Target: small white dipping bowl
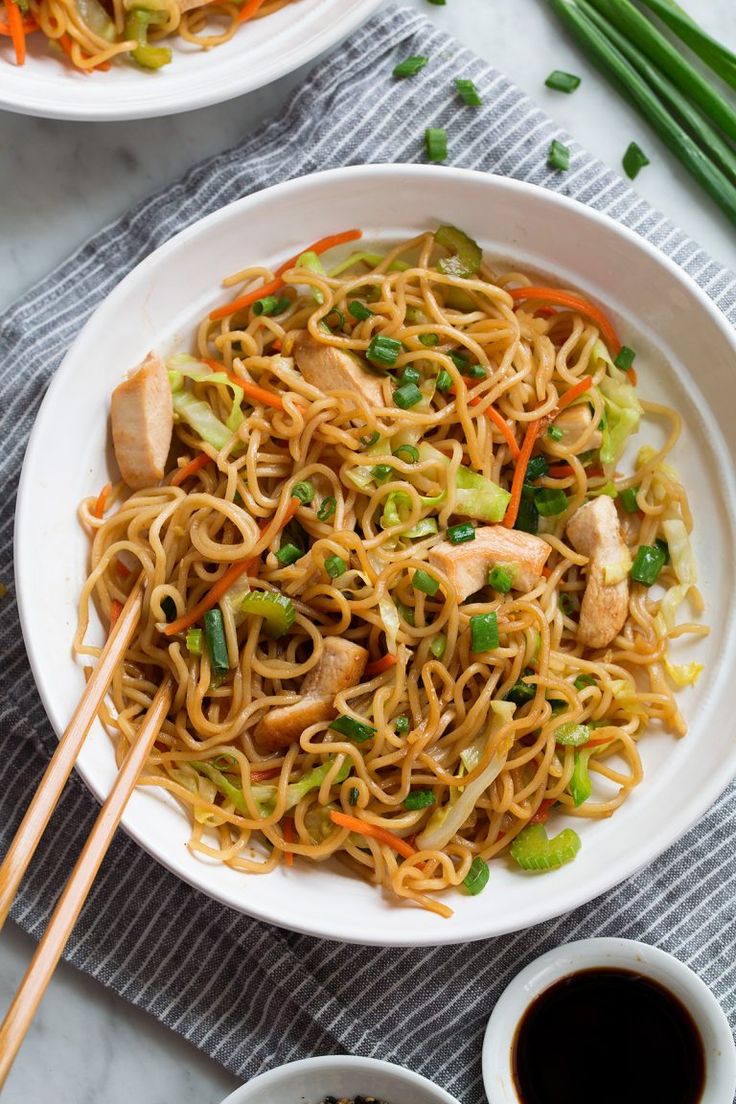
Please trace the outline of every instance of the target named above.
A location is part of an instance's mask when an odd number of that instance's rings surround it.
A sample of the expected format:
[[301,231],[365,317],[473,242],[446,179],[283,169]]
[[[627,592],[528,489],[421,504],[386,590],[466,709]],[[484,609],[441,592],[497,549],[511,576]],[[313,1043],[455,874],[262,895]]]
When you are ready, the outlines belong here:
[[391,1104],[459,1104],[454,1097],[425,1078],[403,1067],[376,1059],[351,1056],[321,1056],[287,1064],[257,1076],[231,1094],[222,1104],[319,1104],[327,1096],[352,1098],[359,1095],[371,1096]]
[[537,958],[518,974],[506,989],[495,1006],[485,1034],[482,1058],[483,1079],[489,1104],[520,1104],[513,1077],[513,1047],[516,1030],[530,1004],[543,992],[560,979],[581,971],[597,968],[627,969],[656,981],[680,1000],[689,1011],[700,1032],[704,1046],[706,1070],[705,1087],[699,1104],[732,1104],[736,1090],[736,1050],[730,1027],[722,1008],[708,987],[692,970],[667,952],[641,942],[618,938],[585,939],[565,944]]

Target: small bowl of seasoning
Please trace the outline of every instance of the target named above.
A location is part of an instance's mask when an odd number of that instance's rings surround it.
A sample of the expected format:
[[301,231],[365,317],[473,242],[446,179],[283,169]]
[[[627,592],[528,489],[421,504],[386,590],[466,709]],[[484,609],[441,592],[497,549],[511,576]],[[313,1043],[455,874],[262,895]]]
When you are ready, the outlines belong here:
[[457,1100],[444,1090],[427,1079],[403,1067],[377,1059],[337,1055],[315,1057],[283,1065],[255,1077],[232,1093],[222,1104],[458,1104]]
[[483,1077],[489,1104],[686,1104],[732,1104],[736,1090],[736,1050],[729,1024],[714,995],[693,971],[663,950],[639,942],[614,938],[584,940],[566,944],[536,959],[516,976],[497,1002],[489,1022],[483,1046]]

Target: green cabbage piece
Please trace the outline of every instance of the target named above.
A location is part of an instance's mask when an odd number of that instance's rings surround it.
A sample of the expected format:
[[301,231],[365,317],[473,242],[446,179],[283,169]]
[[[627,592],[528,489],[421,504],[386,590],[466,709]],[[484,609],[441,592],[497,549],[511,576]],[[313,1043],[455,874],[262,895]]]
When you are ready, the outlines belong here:
[[600,453],[601,462],[605,464],[616,463],[622,455],[629,437],[638,430],[643,410],[632,385],[624,380],[604,376],[599,385],[599,389],[603,397],[605,414]]
[[178,354],[168,359],[167,364],[172,392],[177,392],[183,388],[183,377],[189,378],[196,382],[217,383],[224,383],[233,393],[233,401],[231,409],[225,424],[232,432],[236,432],[244,419],[242,404],[244,397],[244,391],[224,372],[215,372],[207,365],[186,354]]
[[[464,466],[459,466],[456,475],[456,495],[454,512],[461,516],[466,516],[489,522],[499,522],[503,520],[510,498],[510,493],[504,490],[492,481]],[[433,461],[447,469],[450,462],[444,454],[425,442],[419,446],[420,462]],[[445,492],[432,499],[423,498],[422,502],[426,504],[438,505],[447,498]]]
[[[221,771],[211,763],[194,761],[189,765],[205,775],[222,795],[233,804],[234,808],[242,815],[247,816],[247,810],[241,786],[234,783]],[[286,795],[285,810],[289,810],[298,804],[307,793],[320,787],[336,760],[330,759],[303,776],[300,780],[287,786]],[[250,790],[259,813],[262,818],[269,816],[275,806],[276,787],[267,785],[253,785]],[[353,765],[346,759],[339,769],[334,780],[334,784],[342,783],[350,774]]]

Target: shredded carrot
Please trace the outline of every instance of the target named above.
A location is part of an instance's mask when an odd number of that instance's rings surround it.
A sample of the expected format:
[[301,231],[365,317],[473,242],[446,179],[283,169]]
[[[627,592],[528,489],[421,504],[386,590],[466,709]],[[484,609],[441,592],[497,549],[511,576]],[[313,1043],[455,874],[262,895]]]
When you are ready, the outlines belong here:
[[583,377],[559,399],[553,417],[572,403],[584,393],[591,388],[593,380],[590,376]]
[[93,515],[100,519],[103,517],[105,511],[107,500],[112,489],[112,484],[109,482],[104,485],[99,494],[92,510]]
[[[276,278],[268,283],[247,293],[228,304],[212,311],[209,316],[211,321],[216,321],[227,317],[243,309],[259,299],[275,293],[283,286],[284,282],[281,278],[286,271],[293,267],[304,252],[312,252],[318,255],[338,245],[358,239],[362,236],[362,230],[354,229],[322,238],[286,261],[276,269]],[[241,11],[241,19],[248,6]]]
[[569,464],[561,463],[549,467],[547,474],[553,478],[565,478],[575,475],[573,468]]
[[118,557],[116,557],[115,566],[119,576],[124,579],[128,578],[132,573],[131,569]]
[[530,821],[529,824],[537,824],[544,823],[548,820],[551,810],[555,803],[555,799],[546,799],[541,802],[537,811]]
[[18,5],[14,0],[4,0],[7,17],[7,21],[11,39],[15,53],[17,65],[21,66],[25,64],[26,56],[25,27],[22,14]]
[[587,741],[583,746],[587,748],[605,745],[612,742],[610,737],[596,737],[598,738],[593,738]]
[[277,353],[281,352],[283,347],[281,339],[278,339],[272,342],[272,347]]
[[383,673],[397,664],[397,658],[395,655],[388,653],[378,660],[368,665],[365,670],[365,675],[371,678]]
[[258,11],[265,1],[266,0],[248,0],[240,11],[236,19],[236,23],[243,23],[255,16]]
[[604,313],[593,303],[581,296],[552,287],[540,286],[532,286],[507,289],[514,302],[518,302],[528,299],[544,300],[557,305],[569,308],[587,316],[596,324],[607,345],[615,357],[621,350],[621,343],[613,326]]
[[[244,573],[251,573],[260,557],[251,558],[233,563],[213,586],[203,599],[188,612],[181,617],[167,624],[162,630],[164,635],[171,636],[183,631],[190,627],[200,619],[204,613],[213,608],[234,582]],[[281,529],[292,519],[302,504],[299,498],[293,496],[281,522]],[[260,537],[264,534],[271,524],[270,519],[261,526]]]
[[111,603],[110,618],[110,631],[111,633],[123,610],[123,605],[118,599],[113,599]]
[[195,474],[208,464],[212,460],[206,453],[202,452],[180,468],[172,475],[170,482],[170,486],[179,486],[188,478]]
[[540,306],[535,309],[533,313],[540,316],[544,318],[550,318],[554,317],[557,312],[551,307]]
[[332,810],[330,814],[333,823],[356,833],[375,838],[391,847],[406,858],[410,858],[417,852],[407,841],[380,827],[344,813]]
[[511,497],[503,521],[503,525],[508,528],[513,528],[517,518],[525,476],[533,448],[542,426],[543,418],[528,423],[512,480]]
[[632,365],[627,371],[631,384],[636,387],[638,384],[638,376],[634,367]]
[[[509,447],[512,459],[516,460],[519,455],[519,449],[511,428],[505,420],[494,407],[490,406],[486,409],[485,414],[494,425],[500,431]],[[478,396],[473,396],[468,399],[470,406],[476,406],[480,404],[481,400]],[[451,388],[451,393],[456,394],[455,388]]]
[[[28,16],[22,19],[22,28],[26,35],[38,30],[38,25],[32,17]],[[0,36],[11,37],[12,39],[13,32],[8,24],[0,20]]]
[[[292,818],[284,818],[283,823],[283,834],[285,843],[290,844],[294,842],[294,822]],[[287,866],[293,866],[294,858],[293,852],[285,849],[284,854],[285,862]]]
[[[269,391],[241,377],[225,368],[224,364],[205,357],[204,361],[215,371],[224,372],[233,383],[241,388],[249,398],[282,411],[285,409],[282,398],[278,393]],[[299,411],[304,412],[306,408],[297,403]]]
[[250,778],[251,783],[258,783],[278,776],[281,772],[281,766],[259,771],[251,771]]

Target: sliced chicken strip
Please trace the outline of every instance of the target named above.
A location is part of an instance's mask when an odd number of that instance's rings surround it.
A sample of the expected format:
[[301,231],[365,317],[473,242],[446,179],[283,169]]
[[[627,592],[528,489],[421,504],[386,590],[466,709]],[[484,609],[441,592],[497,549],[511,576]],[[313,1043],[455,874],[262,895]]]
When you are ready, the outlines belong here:
[[372,407],[384,405],[381,378],[371,374],[355,355],[317,341],[312,335],[305,331],[297,337],[293,347],[293,353],[296,364],[307,382],[325,392],[340,390],[357,391]]
[[367,664],[368,653],[365,648],[338,637],[327,637],[324,642],[322,654],[317,664],[305,676],[302,686],[302,699],[292,705],[277,708],[266,714],[255,729],[254,740],[265,748],[275,750],[296,742],[307,727],[318,722],[332,719],[338,713],[333,703],[337,694],[359,683]]
[[161,358],[151,352],[136,372],[113,390],[111,401],[111,417],[114,451],[123,480],[134,490],[154,485],[160,481],[163,476],[173,431],[173,413],[171,392],[167,371]]
[[429,561],[444,572],[455,588],[460,602],[487,584],[488,569],[499,564],[513,568],[512,588],[524,592],[530,590],[538,581],[551,550],[548,544],[534,535],[507,529],[502,524],[476,528],[474,540],[460,545],[443,542],[429,550]]
[[577,639],[584,646],[595,649],[606,647],[618,634],[625,623],[628,611],[629,593],[628,571],[631,563],[627,546],[622,537],[621,526],[613,500],[608,495],[601,495],[582,506],[573,514],[567,525],[567,536],[574,548],[589,559],[586,588],[581,607]]
[[560,413],[552,424],[563,433],[562,443],[568,448],[573,446],[573,451],[578,452],[600,449],[602,442],[602,432],[596,428],[585,440],[581,442],[582,435],[592,426],[593,413],[588,403],[579,403],[569,407]]

